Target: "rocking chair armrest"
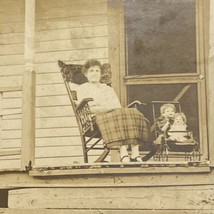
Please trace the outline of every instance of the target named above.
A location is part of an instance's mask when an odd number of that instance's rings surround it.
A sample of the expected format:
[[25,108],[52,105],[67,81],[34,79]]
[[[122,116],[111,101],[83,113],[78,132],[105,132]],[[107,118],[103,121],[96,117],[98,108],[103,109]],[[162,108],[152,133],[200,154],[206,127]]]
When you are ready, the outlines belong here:
[[128,108],[136,107],[136,105],[148,105],[145,103],[143,103],[138,100],[136,100],[127,105]]
[[94,100],[91,98],[84,98],[77,106],[76,108],[77,110],[84,107],[85,106],[89,104],[87,103]]

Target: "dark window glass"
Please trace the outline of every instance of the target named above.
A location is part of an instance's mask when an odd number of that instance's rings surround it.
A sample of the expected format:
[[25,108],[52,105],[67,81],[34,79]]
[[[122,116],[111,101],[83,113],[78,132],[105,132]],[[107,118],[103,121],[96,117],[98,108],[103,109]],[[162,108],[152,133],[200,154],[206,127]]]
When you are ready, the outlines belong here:
[[125,3],[126,37],[127,51],[127,65],[128,75],[142,75],[163,74],[186,73],[192,73],[196,72],[196,29],[195,14],[195,0],[126,0]]
[[[154,84],[150,85],[142,85],[128,86],[128,104],[135,100],[139,100],[147,105],[141,107],[140,109],[145,116],[150,120],[151,124],[154,122],[154,117],[152,105],[152,101],[173,101],[179,94],[184,87],[189,85],[190,87],[188,89],[179,100],[179,103],[181,107],[181,111],[186,115],[187,119],[187,123],[188,129],[192,131],[195,140],[199,142],[199,128],[198,105],[198,101],[197,84]],[[155,110],[155,114],[156,118],[160,116],[160,108],[161,104],[156,104]],[[179,109],[177,106],[177,112]]]

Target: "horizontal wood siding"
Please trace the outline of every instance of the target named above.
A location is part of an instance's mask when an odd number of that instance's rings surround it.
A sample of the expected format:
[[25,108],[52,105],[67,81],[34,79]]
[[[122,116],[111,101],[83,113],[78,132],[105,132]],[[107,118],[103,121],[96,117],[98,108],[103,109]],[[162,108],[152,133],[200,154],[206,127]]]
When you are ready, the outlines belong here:
[[121,187],[99,187],[77,188],[79,187],[71,188],[60,188],[37,188],[13,190],[9,191],[9,199],[8,204],[9,208],[35,208],[39,209],[43,208],[74,209],[113,209],[118,210],[122,209],[138,210],[174,210],[194,210],[196,214],[202,210],[214,210],[214,202],[213,185],[207,185],[205,186],[196,186],[152,187],[148,188],[144,187],[127,187],[129,188]]
[[11,87],[22,87],[22,75],[24,71],[24,0],[18,0],[20,1],[12,0],[2,0],[0,3],[0,49],[0,88],[2,89],[1,96],[2,96],[0,112],[1,122],[1,126],[0,130],[1,134],[0,145],[0,149],[2,156],[0,156],[0,169],[14,169],[20,168],[20,155],[13,154],[14,148],[19,153],[20,153],[21,143],[21,105],[22,91],[10,91]]
[[[68,165],[75,162],[83,162],[82,147],[76,120],[70,104],[69,98],[58,66],[57,61],[61,60],[67,63],[84,63],[87,59],[96,58],[104,62],[108,62],[108,37],[107,14],[107,5],[106,0],[94,0],[90,1],[82,0],[76,0],[50,1],[36,0],[36,19],[35,52],[36,87],[36,159],[35,163],[37,166],[44,165],[56,166],[63,165]],[[8,95],[8,100],[12,96],[18,101],[20,95],[16,93]],[[91,152],[93,160],[98,152]],[[9,100],[5,105],[10,105]],[[19,124],[16,119],[17,127]],[[17,142],[13,141],[14,146]],[[8,127],[8,123],[4,125]]]

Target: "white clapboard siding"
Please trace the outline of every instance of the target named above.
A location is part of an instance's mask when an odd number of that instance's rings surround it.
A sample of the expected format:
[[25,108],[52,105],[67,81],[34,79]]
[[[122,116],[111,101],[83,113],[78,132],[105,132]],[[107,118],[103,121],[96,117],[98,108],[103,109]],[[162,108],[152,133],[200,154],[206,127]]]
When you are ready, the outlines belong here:
[[15,23],[16,22],[6,23],[0,23],[0,27],[1,31],[2,34],[15,33],[23,33],[24,31],[24,20],[23,22],[19,22]]
[[[74,4],[67,7],[61,5],[61,7],[56,7],[54,4],[54,7],[49,7],[48,9],[44,10],[36,10],[36,17],[38,20],[41,19],[51,19],[55,18],[55,19],[59,18],[63,18],[69,16],[81,16],[88,15],[101,14],[105,14],[107,13],[107,9],[106,4],[102,3],[104,2],[94,4],[93,1],[89,1],[83,6]],[[40,5],[36,4],[39,6],[43,4],[44,6],[44,4],[42,1]]]
[[18,169],[16,170],[20,169],[21,165],[21,161],[19,156],[19,158],[14,160],[13,159],[7,160],[0,160],[0,171],[5,171],[9,169],[13,170],[14,169]]
[[[108,42],[107,37],[103,36],[102,37],[98,37],[85,39],[86,38],[76,39],[68,39],[57,41],[44,41],[38,42],[35,44],[36,52],[39,53],[45,52],[56,51],[76,50],[80,49],[80,50],[93,48],[100,48],[104,47],[104,48],[108,47]],[[16,47],[17,46],[17,53],[22,51],[21,48],[18,47],[21,46],[21,45],[11,45],[11,47],[5,50],[8,54],[9,53],[11,52],[10,48],[11,48],[14,46]],[[1,49],[0,54],[4,52],[5,51]]]
[[36,93],[37,97],[39,97],[53,95],[54,92],[54,95],[64,95],[66,94],[67,96],[67,91],[65,86],[64,83],[57,83],[55,84],[41,85],[37,85],[36,88]]
[[20,139],[21,137],[21,130],[2,130],[2,137],[3,141],[5,139]]
[[[77,146],[81,145],[81,140],[80,136],[76,136],[71,138],[72,137],[63,136],[60,136],[56,137],[51,137],[53,138],[47,137],[37,137],[36,139],[36,143],[37,147],[60,146],[68,146],[72,145],[73,146]],[[15,141],[14,144],[15,146]]]
[[68,95],[61,95],[57,96],[53,96],[37,97],[36,100],[36,107],[43,107],[58,106],[71,105],[70,102]]
[[[60,29],[50,30],[40,31],[36,32],[36,39],[35,37],[36,42],[47,41],[52,41],[70,39],[91,38],[96,37],[107,36],[108,34],[108,30],[107,26],[94,26],[90,27],[86,27],[63,29],[64,30]],[[20,40],[18,41],[21,41],[21,37]]]
[[[58,29],[67,29],[80,27],[99,26],[103,26],[107,25],[108,22],[106,14],[97,14],[95,15],[85,15],[80,17],[78,16],[72,16],[63,18],[56,20],[57,19],[51,20],[38,20],[37,23],[36,27],[36,31],[42,31],[47,30],[47,27],[49,30]],[[6,31],[7,27],[5,30]]]
[[24,44],[22,43],[18,44],[7,44],[1,45],[0,54],[1,55],[10,55],[19,54],[23,54],[24,52]]
[[2,140],[1,144],[1,148],[4,149],[16,149],[21,148],[21,139],[11,139],[7,140]]
[[[74,137],[79,136],[79,129],[75,127],[73,128],[58,128],[42,129],[36,129],[36,137],[49,137],[66,136],[71,136],[69,137],[76,136]],[[14,131],[14,135],[15,133],[17,131]]]
[[[108,56],[108,49],[106,48],[98,48],[96,49],[89,49],[77,50],[65,51],[57,52],[57,51],[45,53],[39,53],[35,54],[35,61],[36,63],[51,62],[56,62],[60,59],[72,60],[76,60],[85,59],[85,60],[93,58],[107,58]],[[1,60],[1,56],[0,58]]]
[[50,158],[57,157],[70,157],[72,153],[73,158],[74,157],[77,156],[77,157],[82,155],[82,149],[81,145],[77,146],[75,146],[69,145],[71,146],[55,147],[36,147],[35,154],[36,154],[35,157],[37,158],[41,158],[52,157]]
[[69,117],[74,115],[73,109],[72,109],[71,105],[67,106],[61,106],[45,107],[37,107],[36,110],[36,118],[45,117],[45,118],[52,117],[68,116]]
[[2,104],[2,108],[4,109],[8,109],[21,108],[22,104],[22,99],[20,98],[5,98],[4,100],[3,98]]
[[77,126],[76,118],[73,116],[69,117],[63,117],[47,118],[37,118],[36,121],[36,128],[40,129],[43,128],[52,128],[69,127],[73,127]]
[[60,157],[54,158],[56,157],[52,158],[36,158],[35,161],[35,166],[38,167],[47,167],[64,166],[69,166],[74,163],[83,163],[83,156],[75,157],[69,156],[71,157]]
[[16,76],[21,76],[23,74],[24,70],[24,64],[20,65],[4,65],[0,66],[0,77]]
[[24,33],[8,33],[6,34],[0,34],[0,40],[2,44],[15,44],[24,42]]
[[[36,5],[40,7],[38,8],[46,9],[55,7],[59,8],[57,7],[70,7],[76,5],[85,5],[89,3],[90,2],[87,0],[61,0],[60,2],[57,0],[47,0],[45,1],[45,5],[43,4],[42,3],[43,0],[37,0],[36,3],[37,3]],[[93,4],[100,3],[106,3],[106,0],[90,0]]]

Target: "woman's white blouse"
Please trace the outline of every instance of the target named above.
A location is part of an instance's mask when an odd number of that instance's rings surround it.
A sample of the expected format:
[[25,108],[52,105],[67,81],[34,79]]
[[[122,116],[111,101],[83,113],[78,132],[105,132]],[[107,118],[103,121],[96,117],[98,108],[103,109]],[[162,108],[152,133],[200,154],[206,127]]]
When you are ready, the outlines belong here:
[[88,83],[88,82],[77,87],[76,92],[77,92],[77,96],[79,103],[82,99],[87,98],[93,98],[94,101],[90,102],[89,101],[89,106],[101,106],[112,109],[117,108],[121,108],[121,105],[119,100],[113,88],[105,84],[99,83],[101,84],[96,85],[92,83]]

